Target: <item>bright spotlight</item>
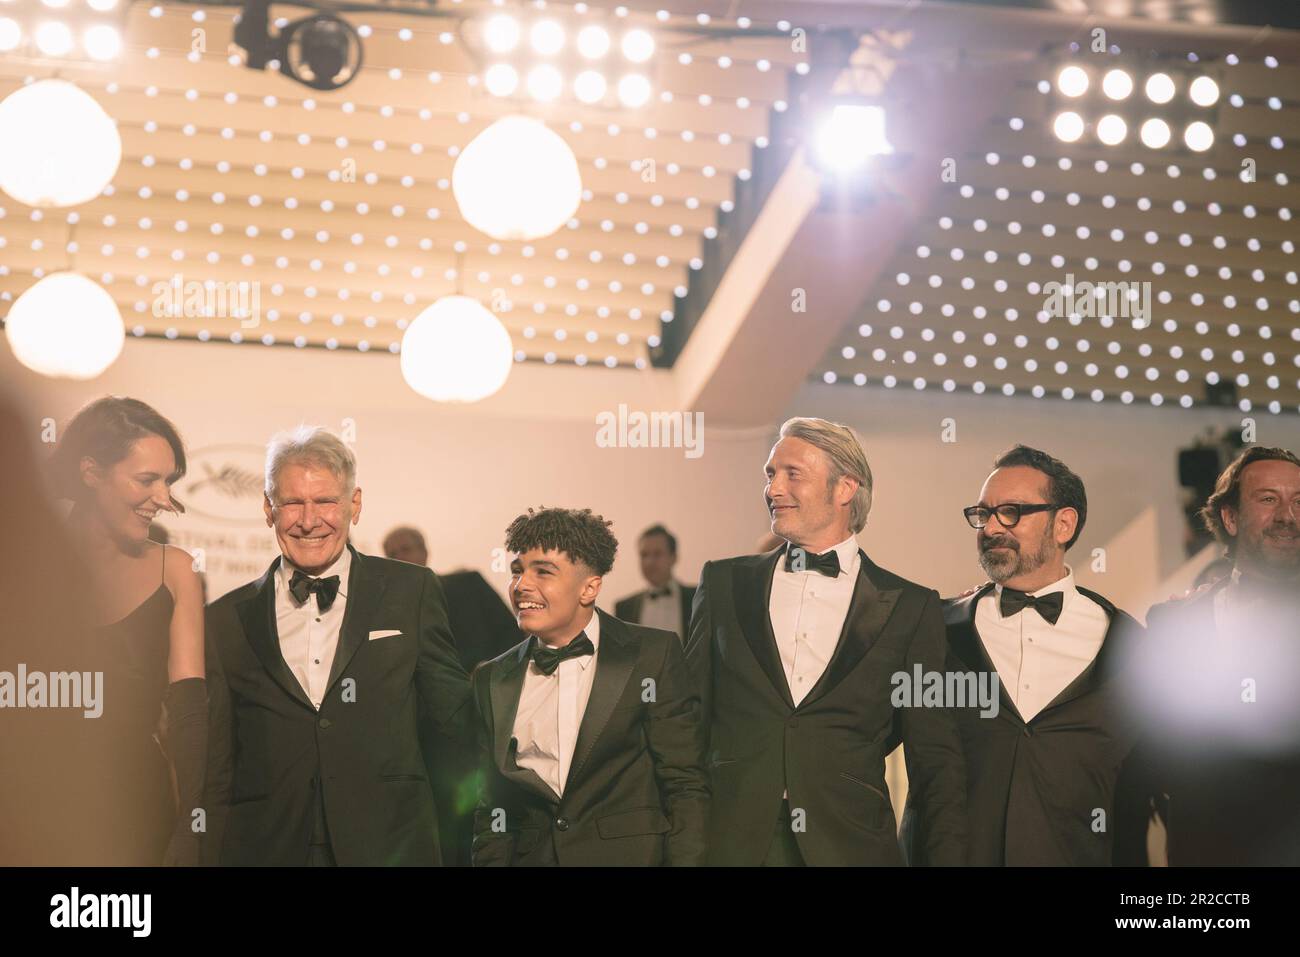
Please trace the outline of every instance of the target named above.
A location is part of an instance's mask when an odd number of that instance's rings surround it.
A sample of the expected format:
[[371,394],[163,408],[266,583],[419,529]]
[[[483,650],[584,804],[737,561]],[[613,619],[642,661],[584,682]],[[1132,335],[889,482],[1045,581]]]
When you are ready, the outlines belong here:
[[1197,106],[1207,107],[1212,106],[1219,98],[1219,87],[1213,79],[1207,76],[1202,76],[1195,79],[1191,84],[1189,90],[1190,97]]
[[1191,150],[1201,152],[1208,150],[1213,145],[1214,139],[1213,131],[1209,125],[1201,121],[1195,121],[1188,125],[1184,132],[1184,141]]
[[7,52],[17,48],[22,38],[22,31],[20,25],[13,19],[5,17],[0,19],[0,52]]
[[641,63],[647,61],[652,55],[654,51],[654,40],[648,32],[642,29],[633,29],[624,34],[621,41],[621,49],[625,57],[633,62]]
[[576,39],[576,46],[581,56],[588,59],[598,59],[606,55],[611,45],[610,34],[600,26],[588,25],[578,32]]
[[1127,126],[1124,120],[1116,114],[1106,114],[1097,122],[1097,136],[1106,145],[1116,145],[1123,141],[1127,133]]
[[551,19],[543,19],[534,23],[530,31],[530,42],[535,52],[543,56],[553,56],[563,48],[565,40],[565,33],[559,22]]
[[519,42],[521,31],[519,22],[512,16],[500,14],[488,19],[484,26],[484,40],[491,51],[500,54],[507,53],[515,49]]
[[1175,91],[1175,85],[1171,77],[1164,73],[1155,73],[1148,78],[1145,85],[1145,91],[1148,98],[1153,102],[1159,104],[1166,104],[1173,98]]
[[1070,65],[1061,70],[1057,78],[1057,86],[1061,93],[1068,97],[1079,97],[1087,91],[1089,84],[1088,74],[1081,67]]
[[850,171],[863,165],[869,156],[890,154],[895,151],[888,139],[885,124],[885,111],[881,106],[861,104],[837,104],[819,129],[816,138],[817,157],[823,165],[842,171]]
[[49,56],[64,56],[73,49],[73,35],[67,25],[57,21],[47,21],[40,24],[35,31],[35,38],[37,46],[42,53]]
[[516,90],[519,80],[517,71],[509,64],[499,63],[493,65],[485,72],[484,79],[485,86],[492,95],[500,97],[508,96]]
[[594,70],[584,70],[575,78],[574,89],[575,94],[580,101],[589,104],[597,103],[604,98],[607,86],[606,80],[602,74]]
[[1164,120],[1157,118],[1152,118],[1143,122],[1140,128],[1140,137],[1143,144],[1150,148],[1158,149],[1167,145],[1171,138],[1171,131],[1169,126]]
[[544,64],[535,67],[529,72],[526,83],[528,94],[540,102],[549,102],[555,100],[561,93],[563,86],[563,80],[559,70],[552,66]]
[[83,35],[83,44],[89,56],[93,59],[103,61],[113,59],[120,53],[122,45],[121,36],[116,28],[107,24],[98,24],[88,28]]
[[1106,96],[1113,100],[1122,100],[1128,97],[1133,89],[1133,80],[1129,73],[1121,69],[1112,69],[1103,76],[1102,89]]
[[649,81],[645,76],[637,74],[629,74],[621,78],[617,87],[619,100],[627,107],[634,108],[643,106],[650,98],[652,90]]
[[1075,142],[1082,136],[1085,126],[1083,119],[1078,113],[1071,111],[1066,111],[1059,114],[1053,122],[1053,133],[1064,142]]

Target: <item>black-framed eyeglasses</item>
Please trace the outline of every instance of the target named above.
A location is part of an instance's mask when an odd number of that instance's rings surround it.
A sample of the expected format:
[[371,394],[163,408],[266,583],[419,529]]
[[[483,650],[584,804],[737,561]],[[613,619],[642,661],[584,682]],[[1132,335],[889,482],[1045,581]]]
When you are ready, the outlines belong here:
[[1050,504],[1021,504],[1009,503],[992,508],[981,506],[973,506],[963,509],[963,514],[972,528],[981,529],[987,525],[992,515],[996,514],[999,522],[1005,528],[1013,528],[1024,515],[1047,511],[1056,511],[1063,507]]

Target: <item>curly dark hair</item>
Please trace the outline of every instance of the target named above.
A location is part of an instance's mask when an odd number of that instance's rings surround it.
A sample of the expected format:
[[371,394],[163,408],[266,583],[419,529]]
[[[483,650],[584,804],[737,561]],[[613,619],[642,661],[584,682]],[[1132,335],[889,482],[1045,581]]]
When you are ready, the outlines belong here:
[[1224,547],[1228,558],[1235,558],[1236,548],[1236,537],[1229,534],[1222,519],[1221,510],[1226,507],[1236,510],[1240,507],[1241,483],[1243,471],[1253,462],[1274,460],[1285,461],[1300,467],[1300,457],[1284,448],[1254,446],[1244,451],[1235,458],[1218,477],[1215,488],[1199,514],[1205,526]]
[[[176,466],[169,479],[174,484],[186,474],[187,461],[183,442],[175,425],[149,405],[135,398],[108,395],[91,402],[78,411],[65,427],[47,466],[56,497],[78,500],[86,493],[80,474],[80,460],[85,457],[93,458],[99,466],[107,468],[126,458],[137,439],[156,434],[167,442],[173,453]],[[178,512],[184,512],[184,507],[173,495],[171,501]]]
[[576,563],[582,563],[601,576],[608,574],[614,564],[618,543],[611,531],[612,523],[588,509],[583,510],[539,507],[519,516],[511,522],[506,531],[506,548],[512,553],[521,553],[536,548],[561,551]]
[[994,462],[994,468],[1021,466],[1029,467],[1041,472],[1048,478],[1047,497],[1050,503],[1059,508],[1068,507],[1076,511],[1078,519],[1074,533],[1064,547],[1068,551],[1078,539],[1084,527],[1087,515],[1087,501],[1085,487],[1080,477],[1059,460],[1043,451],[1019,444],[1001,455]]

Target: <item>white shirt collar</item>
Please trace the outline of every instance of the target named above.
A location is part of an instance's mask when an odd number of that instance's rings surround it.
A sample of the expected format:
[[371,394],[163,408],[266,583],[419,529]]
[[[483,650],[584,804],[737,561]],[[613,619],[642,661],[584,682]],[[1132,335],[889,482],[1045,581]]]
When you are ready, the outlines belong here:
[[[675,599],[680,596],[680,587],[675,579],[670,578],[670,580],[664,587],[668,592],[668,596],[657,596],[660,598]],[[658,600],[649,593],[657,590],[652,586],[646,589],[648,599],[653,600]]]
[[[340,581],[338,594],[346,598],[351,564],[351,549],[346,544],[341,554],[326,570],[319,574],[311,577],[323,578],[338,574]],[[277,572],[282,588],[287,591],[295,571],[300,570],[282,553]]]
[[[594,650],[598,651],[600,639],[600,631],[599,612],[594,609],[591,619],[585,627],[583,631],[591,642]],[[576,659],[581,669],[585,671],[595,660],[596,654],[584,655]],[[539,637],[538,643],[544,644]]]

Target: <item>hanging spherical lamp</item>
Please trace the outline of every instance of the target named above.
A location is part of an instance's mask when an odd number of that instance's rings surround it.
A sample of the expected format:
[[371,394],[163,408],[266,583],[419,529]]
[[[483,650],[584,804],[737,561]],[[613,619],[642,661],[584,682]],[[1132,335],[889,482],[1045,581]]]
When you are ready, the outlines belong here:
[[25,366],[45,376],[90,380],[98,376],[114,362],[122,351],[125,335],[122,317],[114,300],[102,286],[78,272],[56,272],[42,278],[22,293],[13,304],[6,318],[5,331],[14,356]]
[[122,143],[115,123],[91,96],[67,80],[45,79],[18,88],[0,103],[0,169],[0,189],[19,202],[36,207],[67,207],[87,202],[98,196],[113,178],[121,161]]
[[524,116],[510,116],[500,119],[477,135],[459,155],[453,168],[452,190],[462,216],[471,226],[496,239],[526,241],[540,239],[553,233],[570,221],[582,199],[582,183],[575,155],[565,140],[536,119]]
[[441,298],[423,311],[410,323],[402,339],[400,361],[403,376],[412,389],[424,397],[443,402],[474,402],[495,394],[507,380],[513,359],[511,337],[498,318],[476,300],[462,295],[452,295]]

